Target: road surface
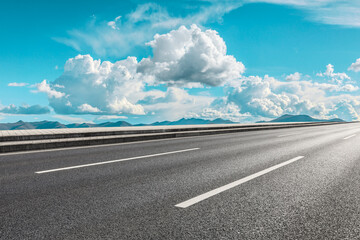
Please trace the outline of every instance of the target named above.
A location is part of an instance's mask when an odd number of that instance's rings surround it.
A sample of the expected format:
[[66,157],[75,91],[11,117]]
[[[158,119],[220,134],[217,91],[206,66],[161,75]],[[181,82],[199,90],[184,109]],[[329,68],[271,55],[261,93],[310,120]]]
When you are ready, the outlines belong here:
[[22,153],[0,154],[0,239],[360,239],[360,123],[345,124],[237,133],[111,145]]

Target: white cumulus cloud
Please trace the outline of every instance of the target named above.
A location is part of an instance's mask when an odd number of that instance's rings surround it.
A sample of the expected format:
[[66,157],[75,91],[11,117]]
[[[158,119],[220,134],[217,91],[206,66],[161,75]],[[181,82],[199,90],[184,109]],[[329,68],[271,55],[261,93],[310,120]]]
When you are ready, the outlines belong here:
[[121,98],[123,99],[117,99],[119,98],[115,97],[114,101],[111,103],[109,105],[112,110],[112,112],[121,114],[122,113],[126,113],[138,115],[143,115],[145,114],[144,110],[142,106],[138,104],[133,104],[126,99],[126,97]]
[[79,114],[85,112],[95,114],[145,114],[141,106],[135,104],[140,98],[144,87],[144,83],[136,72],[137,64],[136,58],[132,57],[113,63],[106,61],[95,60],[89,55],[79,55],[74,58],[70,58],[66,63],[64,67],[64,72],[59,78],[54,81],[53,85],[57,85],[62,86],[61,90],[66,96],[62,98],[49,98],[50,104],[57,113],[66,114]]
[[[203,31],[194,24],[191,28],[181,27],[166,34],[154,36],[154,40],[147,44],[153,49],[153,57],[145,58],[138,62],[134,56],[116,62],[102,61],[98,59],[94,59],[89,55],[81,55],[68,59],[65,65],[63,74],[50,85],[45,81],[37,85],[39,91],[48,92],[50,104],[56,112],[62,114],[81,114],[85,113],[99,115],[143,115],[151,112],[155,116],[160,113],[172,119],[176,116],[183,116],[193,108],[200,112],[200,108],[208,106],[214,98],[205,96],[197,96],[188,94],[182,87],[191,88],[197,88],[205,86],[216,86],[223,85],[240,77],[245,69],[244,65],[226,53],[226,44],[216,31],[210,30]],[[148,90],[148,87],[161,86],[167,87],[167,91],[153,90]],[[58,88],[62,92],[57,92],[54,88]],[[177,113],[173,114],[173,109],[177,109]]]
[[354,104],[354,101],[344,100],[340,100],[342,101],[337,102],[334,107],[332,111],[329,113],[331,114],[335,117],[338,117],[349,121],[353,120],[354,121],[359,121],[360,117],[358,113],[359,111],[359,102],[358,104]]
[[234,122],[250,122],[255,120],[255,118],[249,113],[241,113],[240,110],[239,106],[231,102],[229,104],[226,100],[226,98],[218,98],[212,102],[210,106],[204,108],[199,112],[191,112],[186,115],[187,118],[199,118],[213,120],[219,118],[226,119],[230,120]]
[[326,67],[326,71],[322,73],[318,73],[317,76],[324,77],[328,77],[335,81],[349,80],[352,79],[345,73],[335,73],[334,70],[334,66],[332,64],[328,64]]
[[85,104],[80,105],[78,108],[80,112],[85,113],[95,113],[102,112],[99,109],[88,104],[84,103]]
[[43,92],[47,94],[49,98],[62,98],[65,94],[62,92],[57,91],[51,88],[51,86],[46,82],[48,81],[44,80],[41,83],[37,84],[36,83],[37,92]]
[[359,58],[355,61],[357,62],[352,63],[348,69],[349,70],[351,70],[355,72],[359,72],[360,70],[360,58]]
[[[266,75],[264,77],[254,76],[244,77],[245,66],[232,56],[227,54],[226,44],[216,31],[210,30],[203,30],[194,24],[190,28],[182,26],[165,34],[157,34],[147,45],[153,49],[153,55],[139,61],[134,57],[128,57],[123,60],[113,62],[94,59],[89,55],[79,55],[68,60],[65,65],[63,74],[53,82],[49,84],[45,81],[38,85],[38,89],[48,93],[50,105],[58,114],[87,114],[117,116],[146,115],[149,121],[176,120],[185,116],[212,119],[220,117],[239,122],[248,121],[254,121],[278,117],[284,114],[306,114],[320,118],[339,117],[345,120],[353,120],[358,119],[357,113],[360,109],[360,100],[353,92],[360,90],[346,73],[339,73],[334,71],[334,65],[328,64],[325,71],[317,75],[322,78],[309,81],[309,77],[302,81],[300,72],[296,72],[287,76],[285,82]],[[208,94],[189,94],[196,91],[187,88],[202,88],[202,93],[213,86],[223,86],[226,93],[221,97],[216,98]],[[143,17],[134,15],[132,21],[136,22]],[[115,26],[121,25],[119,18]]]
[[[335,95],[329,95],[330,90],[341,92],[353,91],[353,86],[349,87],[348,85],[340,86],[333,84],[325,84],[309,81],[291,81],[283,82],[272,77],[266,76],[262,78],[257,76],[250,76],[241,79],[241,84],[235,86],[229,87],[229,92],[225,104],[233,103],[237,105],[241,114],[248,114],[252,115],[254,119],[269,118],[279,117],[284,114],[306,114],[320,118],[328,118],[332,116],[340,117],[347,121],[356,120],[357,118],[355,113],[360,110],[357,101],[358,97],[347,94]],[[336,107],[341,102],[345,102],[349,105],[353,106],[353,111],[348,106],[346,109],[350,109],[344,112],[345,108]],[[356,85],[355,90],[359,90]]]
[[160,35],[155,35],[155,39],[147,44],[153,48],[153,57],[144,59],[140,62],[139,71],[153,76],[159,81],[177,85],[196,82],[212,86],[217,86],[222,85],[228,81],[239,78],[245,70],[244,65],[236,60],[233,56],[227,54],[226,44],[216,31],[212,30],[203,31],[194,24],[189,29],[183,26],[166,34]]
[[286,80],[289,81],[299,81],[301,77],[301,74],[298,72],[294,72],[296,73],[291,74],[287,76],[286,75]]

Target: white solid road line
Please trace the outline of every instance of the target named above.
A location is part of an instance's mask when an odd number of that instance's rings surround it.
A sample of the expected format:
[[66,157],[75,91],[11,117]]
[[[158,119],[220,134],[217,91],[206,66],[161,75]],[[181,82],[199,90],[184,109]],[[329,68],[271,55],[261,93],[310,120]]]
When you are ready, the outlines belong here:
[[355,136],[357,135],[355,134],[348,136],[343,139],[346,140]]
[[280,135],[277,137],[283,137],[295,135],[298,133],[293,133],[289,134]]
[[40,171],[34,172],[38,174],[53,172],[67,170],[86,167],[92,166],[101,165],[112,163],[127,161],[131,160],[147,158],[159,156],[168,155],[178,153],[186,152],[191,151],[198,150],[201,148],[190,148],[192,149],[187,149],[174,151],[161,153],[147,155],[134,157],[127,158],[115,160],[100,162],[99,162],[88,164],[79,165],[67,167],[54,169]]
[[247,182],[258,177],[270,172],[287,165],[304,158],[304,156],[299,156],[284,162],[276,165],[256,173],[238,180],[223,186],[210,191],[188,200],[175,205],[175,207],[184,208],[186,208],[197,203],[213,196],[230,189]]
[[[24,151],[16,152],[0,153],[0,158],[1,156],[18,155],[24,154],[41,153],[45,152],[64,151],[81,149],[94,148],[109,147],[123,145],[139,144],[151,142],[168,141],[176,141],[184,139],[182,138],[169,138],[167,139],[161,139],[149,140],[130,142],[114,143],[106,144],[94,145],[86,146],[70,147],[58,148],[48,149],[36,150]],[[192,138],[205,137],[203,136],[194,136],[190,137],[185,137],[191,139]],[[216,134],[219,135],[225,135],[223,134]]]

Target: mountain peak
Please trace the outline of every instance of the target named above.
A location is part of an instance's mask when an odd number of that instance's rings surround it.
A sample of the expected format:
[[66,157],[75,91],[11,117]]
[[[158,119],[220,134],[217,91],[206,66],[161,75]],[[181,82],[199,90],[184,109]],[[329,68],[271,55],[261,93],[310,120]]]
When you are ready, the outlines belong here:
[[331,120],[325,119],[316,119],[310,116],[306,115],[294,115],[286,114],[270,121],[271,122],[345,122],[344,120],[337,118],[339,119],[329,119]]

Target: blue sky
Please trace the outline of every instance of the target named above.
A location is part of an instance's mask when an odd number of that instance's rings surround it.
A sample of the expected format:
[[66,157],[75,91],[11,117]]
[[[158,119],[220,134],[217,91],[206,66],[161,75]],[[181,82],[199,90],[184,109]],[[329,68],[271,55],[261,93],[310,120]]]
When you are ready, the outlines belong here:
[[353,1],[324,0],[320,1],[298,0],[285,1],[279,0],[205,1],[4,1],[0,3],[0,32],[0,117],[1,122],[52,120],[64,122],[96,122],[124,120],[132,123],[174,120],[184,117],[211,119],[219,117],[241,122],[249,122],[274,118],[286,114],[307,114],[321,118],[339,117],[348,120],[358,120],[360,108],[359,83],[360,59],[360,4]]

